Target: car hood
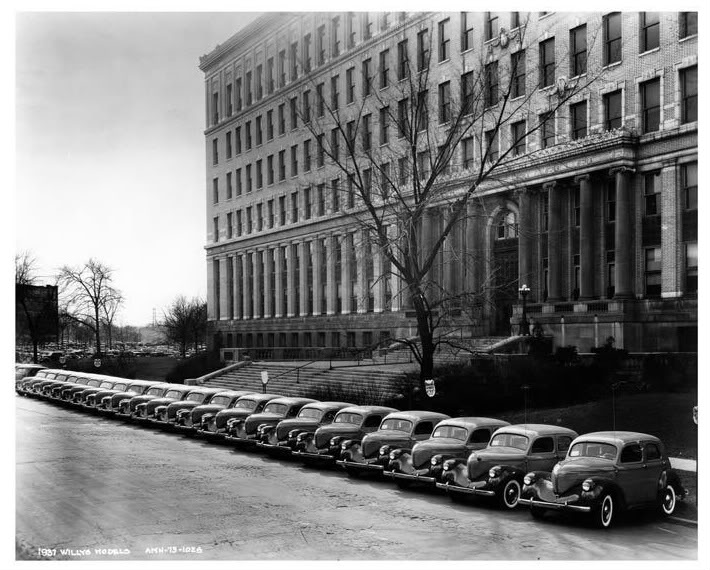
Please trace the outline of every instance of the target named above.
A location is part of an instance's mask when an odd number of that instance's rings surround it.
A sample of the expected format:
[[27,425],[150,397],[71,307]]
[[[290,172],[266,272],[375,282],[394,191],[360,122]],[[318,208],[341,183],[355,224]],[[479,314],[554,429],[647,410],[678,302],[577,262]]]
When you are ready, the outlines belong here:
[[248,434],[255,432],[258,426],[264,423],[274,425],[284,418],[281,414],[265,413],[258,413],[256,414],[251,414],[247,419],[245,423],[245,429]]
[[362,435],[362,431],[358,425],[345,423],[335,423],[318,428],[315,432],[315,444],[317,448],[324,448],[332,437],[341,436],[347,439],[358,438]]
[[433,456],[439,454],[444,454],[456,456],[462,456],[466,449],[465,442],[458,439],[450,438],[434,438],[436,439],[423,441],[415,444],[412,450],[412,463],[415,468],[419,468],[428,463]]
[[506,447],[493,448],[488,448],[475,452],[470,455],[467,463],[469,480],[476,480],[482,477],[480,475],[487,474],[491,467],[498,465],[508,465],[522,468],[525,464],[526,452],[518,449]]
[[276,432],[277,438],[279,441],[287,439],[288,432],[294,429],[301,429],[310,431],[318,428],[318,421],[313,419],[301,419],[295,418],[293,419],[283,420],[278,423]]
[[196,406],[192,410],[192,416],[193,420],[201,418],[204,414],[209,413],[216,413],[225,408],[225,406],[216,404],[204,404]]
[[160,406],[166,406],[174,402],[179,401],[173,398],[155,398],[147,402],[149,408],[155,409]]
[[362,441],[362,453],[367,458],[371,457],[376,454],[379,448],[384,445],[389,445],[393,447],[409,447],[412,441],[408,433],[394,430],[380,431],[374,432],[365,436]]
[[553,488],[556,493],[565,493],[575,486],[580,485],[586,478],[598,476],[604,477],[614,473],[615,466],[613,462],[606,459],[585,457],[564,460],[557,465],[552,471],[551,478],[553,484]]

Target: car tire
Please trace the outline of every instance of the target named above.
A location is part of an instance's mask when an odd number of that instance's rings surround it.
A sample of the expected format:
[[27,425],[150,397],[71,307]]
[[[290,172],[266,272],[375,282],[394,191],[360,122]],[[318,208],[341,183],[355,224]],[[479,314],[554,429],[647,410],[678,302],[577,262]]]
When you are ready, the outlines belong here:
[[599,503],[599,504],[593,512],[595,527],[606,529],[612,526],[614,518],[615,501],[613,495],[609,493],[604,493]]
[[516,508],[521,494],[521,487],[519,482],[516,479],[512,478],[505,483],[501,492],[498,497],[500,506],[508,510]]
[[665,516],[670,516],[674,514],[677,504],[677,496],[674,487],[670,484],[666,484],[659,497],[659,505],[661,513]]

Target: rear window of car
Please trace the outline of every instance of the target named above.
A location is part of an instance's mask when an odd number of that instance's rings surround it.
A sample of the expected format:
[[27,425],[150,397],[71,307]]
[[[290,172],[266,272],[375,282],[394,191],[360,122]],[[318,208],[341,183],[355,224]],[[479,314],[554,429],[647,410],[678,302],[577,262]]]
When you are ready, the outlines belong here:
[[440,426],[435,429],[432,435],[432,438],[448,438],[457,439],[462,441],[466,440],[467,433],[466,429],[459,427],[446,425],[448,426]]
[[319,420],[321,417],[322,411],[317,409],[311,408],[303,408],[298,414],[298,418]]
[[522,450],[526,450],[528,446],[529,440],[527,436],[516,434],[507,433],[503,432],[495,435],[490,442],[490,447],[509,447]]
[[380,430],[386,431],[391,430],[400,431],[408,433],[411,431],[413,425],[411,421],[403,419],[391,418],[384,421],[380,427]]
[[258,403],[254,400],[248,399],[241,399],[235,404],[235,408],[243,409],[250,410],[248,411],[254,410],[257,404]]
[[616,446],[611,444],[596,442],[580,442],[573,445],[568,452],[568,457],[572,458],[579,457],[590,457],[601,458],[610,460],[614,460],[616,456],[617,450]]
[[215,396],[210,400],[210,404],[218,405],[223,406],[227,406],[230,402],[231,398],[228,396]]
[[201,403],[202,402],[206,399],[206,394],[202,393],[192,393],[187,396],[186,400],[189,401]]
[[182,393],[178,390],[169,390],[165,395],[166,398],[179,399]]
[[[355,413],[346,412],[344,413],[340,413],[334,418],[334,423],[346,423],[359,425],[362,420],[362,415]],[[378,426],[379,424],[379,418],[378,420]]]
[[288,406],[282,403],[268,403],[264,409],[264,413],[271,413],[280,415],[284,415],[286,413]]

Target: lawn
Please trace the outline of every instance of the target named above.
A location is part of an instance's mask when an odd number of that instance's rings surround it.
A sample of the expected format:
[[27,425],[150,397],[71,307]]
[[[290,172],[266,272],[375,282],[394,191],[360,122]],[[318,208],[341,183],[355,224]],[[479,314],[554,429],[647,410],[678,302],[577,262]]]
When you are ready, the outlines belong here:
[[172,357],[140,357],[134,359],[136,373],[135,377],[139,379],[164,381],[167,374],[180,360]]

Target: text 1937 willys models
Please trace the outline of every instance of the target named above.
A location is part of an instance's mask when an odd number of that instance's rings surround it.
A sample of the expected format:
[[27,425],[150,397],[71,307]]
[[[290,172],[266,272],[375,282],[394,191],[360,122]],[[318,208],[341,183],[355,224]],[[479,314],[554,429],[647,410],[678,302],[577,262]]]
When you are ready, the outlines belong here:
[[533,470],[525,476],[521,504],[530,505],[533,516],[539,517],[549,509],[589,513],[596,525],[602,528],[610,527],[618,512],[632,508],[656,506],[663,515],[669,516],[674,513],[678,499],[682,499],[686,493],[676,472],[671,468],[669,459],[662,443],[657,437],[642,433],[619,431],[587,433],[575,439],[572,443],[565,459],[557,464],[552,470]]
[[414,483],[434,486],[441,479],[444,461],[451,459],[466,460],[471,452],[485,448],[495,430],[510,424],[502,420],[483,417],[460,417],[445,420],[439,423],[429,439],[416,443],[410,451],[401,448],[390,451],[388,469],[383,474],[394,479],[398,486],[406,487]]
[[378,430],[363,437],[361,441],[353,440],[346,440],[341,443],[341,452],[340,459],[336,463],[345,469],[349,475],[357,475],[361,473],[372,473],[381,474],[388,464],[390,451],[399,448],[410,450],[415,443],[429,438],[435,426],[440,422],[450,417],[436,412],[415,410],[391,413],[384,418]]
[[500,428],[493,435],[487,447],[470,455],[467,461],[452,459],[444,462],[442,480],[437,486],[452,494],[452,498],[463,495],[470,495],[496,498],[502,507],[511,509],[517,506],[519,500],[525,474],[532,470],[549,470],[564,457],[572,441],[578,435],[573,430],[559,426],[540,424],[520,424]]

